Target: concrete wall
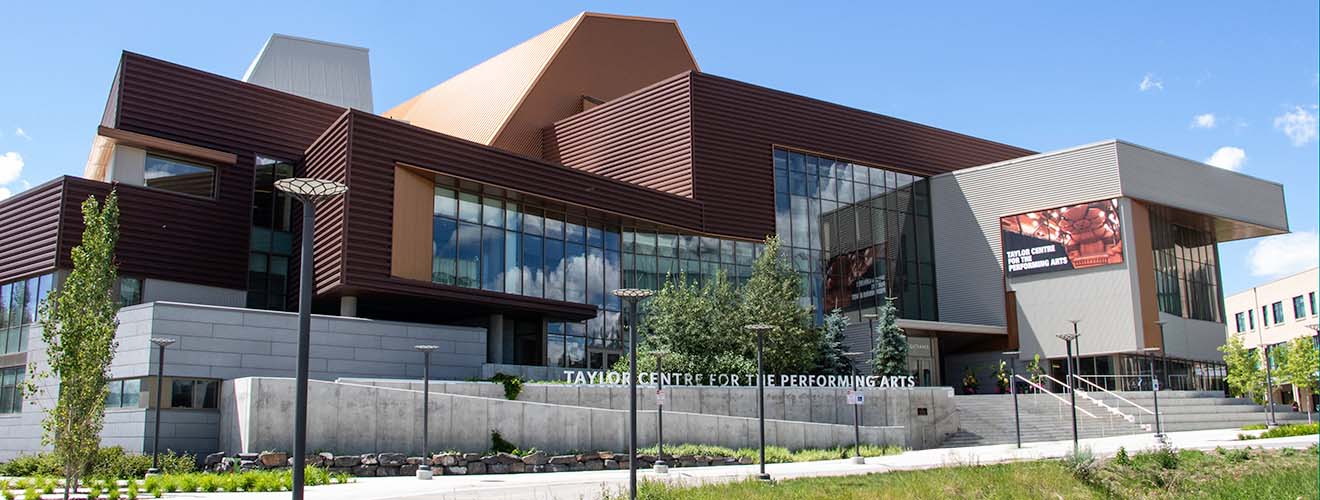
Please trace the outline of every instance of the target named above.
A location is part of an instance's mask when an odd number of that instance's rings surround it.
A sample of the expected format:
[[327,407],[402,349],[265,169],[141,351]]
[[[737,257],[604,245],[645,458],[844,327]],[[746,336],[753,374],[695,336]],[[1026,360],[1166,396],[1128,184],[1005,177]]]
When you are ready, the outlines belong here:
[[[581,406],[569,406],[432,392],[429,407],[432,450],[479,451],[489,449],[492,429],[519,447],[555,451],[596,449],[621,451],[626,449],[628,411]],[[308,448],[343,453],[398,451],[412,454],[421,452],[422,391],[318,381],[313,381],[309,390]],[[253,452],[292,448],[292,378],[244,378],[225,382],[223,392],[221,447],[225,452]],[[714,444],[736,448],[752,447],[757,441],[757,419],[701,414],[667,410],[664,415],[666,442]],[[795,449],[831,447],[852,443],[853,429],[850,425],[817,424],[797,421],[767,420],[767,442]],[[901,445],[904,441],[900,428],[867,426],[862,428],[862,441],[867,443]],[[639,445],[647,446],[655,444],[655,412],[639,412]]]
[[175,302],[234,307],[246,307],[246,291],[149,278],[144,280],[142,292],[142,302]]
[[[958,431],[958,419],[950,387],[919,387],[911,389],[866,389],[866,401],[862,414],[863,426],[900,426],[904,445],[916,449],[935,447],[948,435]],[[852,425],[852,408],[844,402],[847,389],[766,387],[766,418],[788,421]],[[666,416],[670,411],[696,414],[756,418],[757,414],[756,388],[752,387],[667,386]],[[628,409],[628,387],[622,386],[555,384],[527,384],[518,397],[519,401],[619,410]],[[432,382],[430,392],[504,399],[502,384],[473,382]],[[339,382],[422,391],[422,382],[417,380],[341,379]],[[640,389],[638,409],[650,411],[655,409],[654,385]]]

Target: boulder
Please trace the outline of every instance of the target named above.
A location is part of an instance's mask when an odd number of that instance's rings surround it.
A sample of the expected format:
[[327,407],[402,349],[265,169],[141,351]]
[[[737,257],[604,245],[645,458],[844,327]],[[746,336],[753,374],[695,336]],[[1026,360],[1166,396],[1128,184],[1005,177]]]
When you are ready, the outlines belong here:
[[566,472],[571,470],[569,465],[565,464],[559,464],[551,463],[542,467],[545,467],[544,471],[553,473],[556,472]]
[[507,474],[509,471],[510,464],[501,463],[497,463],[486,465],[487,473],[490,474]]
[[342,455],[342,456],[333,456],[333,467],[340,468],[350,468],[361,464],[361,457],[357,455]]
[[432,465],[436,465],[440,466],[449,467],[455,466],[466,463],[462,456],[457,454],[443,454],[441,455],[435,455],[432,460]]
[[550,458],[544,451],[537,451],[533,453],[525,456],[521,460],[524,464],[531,465],[544,465],[549,462]]
[[321,452],[316,455],[319,457],[319,465],[323,467],[329,467],[332,463],[334,459],[334,455],[328,452]]
[[549,459],[548,463],[552,465],[567,465],[579,462],[578,461],[576,455],[560,455],[558,456],[554,456]]
[[495,455],[494,457],[497,463],[510,464],[521,462],[521,459],[515,455],[509,453],[501,452]]
[[404,462],[408,465],[412,465],[417,466],[429,461],[424,457],[407,457]]
[[410,464],[405,464],[399,467],[399,472],[397,473],[401,476],[414,476],[418,468],[418,465],[409,463]]
[[378,465],[389,467],[397,467],[403,464],[406,458],[402,453],[379,453],[377,456]]
[[361,454],[361,465],[380,465],[376,454],[371,453]]
[[597,470],[605,470],[604,462],[598,459],[588,460],[589,461],[582,462],[586,470],[596,471]]
[[226,454],[222,452],[218,452],[207,455],[204,462],[205,466],[213,466],[219,464],[223,462]]
[[475,453],[464,453],[462,456],[463,460],[467,462],[473,462],[480,461],[481,457],[481,454]]
[[500,463],[496,455],[488,455],[482,457],[480,461],[486,465],[490,465]]
[[600,458],[598,452],[587,452],[576,455],[577,461],[582,462],[593,460]]
[[603,460],[611,460],[615,459],[615,453],[611,451],[598,451],[598,457]]
[[464,475],[468,473],[468,468],[465,466],[445,466],[443,470],[445,475]]
[[508,473],[523,473],[527,471],[528,466],[520,461],[514,463],[508,464]]
[[485,474],[487,470],[487,465],[479,460],[474,462],[470,462],[467,464],[468,474],[473,475],[481,474]]
[[376,477],[388,477],[397,476],[399,468],[398,467],[394,467],[376,466]]
[[364,464],[353,467],[353,475],[359,477],[376,477],[376,473],[377,465],[368,465]]
[[240,453],[236,455],[240,460],[245,460],[256,461],[260,455],[257,453]]
[[530,465],[526,467],[529,467],[528,472],[537,473],[546,472],[547,465],[543,464],[538,464],[536,465]]
[[741,457],[736,460],[738,460],[738,464],[743,465],[749,465],[754,463],[754,460],[750,457]]

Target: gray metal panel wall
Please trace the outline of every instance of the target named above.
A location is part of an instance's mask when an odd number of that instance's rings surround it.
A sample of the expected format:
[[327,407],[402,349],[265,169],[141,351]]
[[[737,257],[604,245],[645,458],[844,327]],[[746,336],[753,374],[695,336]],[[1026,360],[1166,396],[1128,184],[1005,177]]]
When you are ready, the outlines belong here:
[[1125,196],[1185,210],[1259,225],[1284,231],[1288,229],[1282,185],[1126,143],[1117,142],[1122,190]]
[[[941,321],[996,325],[1005,325],[999,217],[1078,203],[1121,196],[1117,151],[1114,142],[1110,141],[1052,153],[1048,153],[1000,163],[991,168],[976,167],[931,177],[932,218],[937,274],[937,287]],[[1024,299],[1020,293],[1018,298],[1020,305]]]

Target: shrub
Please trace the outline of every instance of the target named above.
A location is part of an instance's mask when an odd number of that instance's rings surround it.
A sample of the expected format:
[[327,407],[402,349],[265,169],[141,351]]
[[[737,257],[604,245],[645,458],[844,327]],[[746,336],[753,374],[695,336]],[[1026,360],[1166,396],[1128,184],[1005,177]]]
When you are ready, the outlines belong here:
[[492,430],[491,433],[491,442],[492,444],[491,449],[496,452],[513,453],[517,450],[517,446],[503,438],[498,431]]
[[1097,462],[1092,451],[1088,448],[1082,448],[1068,455],[1064,459],[1064,463],[1067,469],[1080,481],[1084,483],[1093,484],[1096,478],[1096,473],[1098,469]]
[[107,496],[107,500],[120,500],[121,494],[119,490],[117,482],[111,482],[108,487]]
[[1320,434],[1320,423],[1312,423],[1310,424],[1292,424],[1284,425],[1271,429],[1269,429],[1259,435],[1258,439],[1263,439],[1298,436]]
[[1129,456],[1124,447],[1120,447],[1115,457],[1115,462],[1121,465],[1131,465],[1131,460]]
[[503,384],[506,399],[515,401],[523,388],[524,382],[521,378],[515,375],[510,375],[502,373],[496,373],[489,381]]
[[40,495],[35,488],[30,486],[24,490],[24,500],[40,500]]
[[[89,463],[88,479],[133,479],[142,477],[150,467],[152,456],[125,452],[122,447],[113,446],[99,449]],[[42,476],[63,476],[62,467],[52,453],[41,453],[34,455],[22,455],[0,465],[0,475],[21,477]],[[195,457],[168,451],[159,455],[160,467],[163,473],[181,473],[192,472],[195,468]]]
[[1250,424],[1242,426],[1240,430],[1264,430],[1268,427],[1264,424]]

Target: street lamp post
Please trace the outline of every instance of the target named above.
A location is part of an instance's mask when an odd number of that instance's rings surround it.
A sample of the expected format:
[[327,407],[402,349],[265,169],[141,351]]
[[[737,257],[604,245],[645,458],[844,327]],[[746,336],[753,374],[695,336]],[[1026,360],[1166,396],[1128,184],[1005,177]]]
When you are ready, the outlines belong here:
[[424,358],[423,377],[423,403],[422,407],[423,425],[422,456],[423,460],[416,471],[416,477],[420,480],[432,480],[433,474],[430,466],[429,429],[429,380],[430,354],[440,348],[436,345],[415,345],[414,349],[423,353]]
[[[1071,405],[1072,426],[1074,446],[1074,455],[1078,452],[1079,444],[1076,408],[1076,393],[1073,378],[1073,363],[1072,359],[1073,351],[1073,342],[1078,338],[1079,334],[1075,332],[1071,334],[1060,334],[1055,336],[1065,341],[1066,346],[1067,372],[1067,385],[1070,391]],[[1073,327],[1076,328],[1076,322]]]
[[763,356],[764,336],[765,332],[771,330],[775,326],[764,324],[750,324],[743,327],[757,335],[757,382],[759,433],[759,454],[760,472],[757,479],[768,482],[771,478],[765,471],[765,422],[764,399],[764,379]]
[[657,385],[656,398],[657,426],[657,446],[658,448],[657,459],[652,469],[659,474],[668,474],[668,465],[664,458],[665,457],[663,446],[664,441],[663,426],[663,407],[665,403],[665,396],[663,390],[663,370],[662,366],[663,358],[670,353],[667,351],[659,350],[652,353],[656,360],[656,381]]
[[861,316],[868,321],[868,334],[870,342],[870,355],[874,357],[875,347],[875,338],[874,321],[879,318],[879,314],[875,313],[866,313]]
[[[860,417],[861,405],[849,400],[849,404],[853,406],[854,448],[854,455],[852,458],[852,463],[857,464],[864,464],[865,460],[860,454]],[[858,392],[858,382],[859,374],[855,365],[850,366],[852,378],[851,382],[853,394]],[[863,354],[855,352],[846,352],[844,356],[853,356]]]
[[1020,417],[1018,399],[1016,388],[1016,373],[1015,368],[1017,357],[1021,351],[1007,351],[1002,354],[1006,356],[1011,356],[1009,360],[1010,370],[1010,392],[1013,398],[1015,423],[1016,443],[1017,448],[1021,448],[1021,436]]
[[[1154,358],[1152,353],[1148,358],[1149,366],[1151,373],[1151,386],[1153,401],[1155,420],[1155,428],[1156,432],[1154,436],[1158,441],[1163,441],[1165,437],[1162,431],[1158,401],[1159,382],[1154,371]],[[1158,347],[1143,348],[1143,351],[1151,353],[1163,350]]]
[[159,347],[159,357],[156,381],[156,392],[155,417],[153,437],[152,464],[145,475],[149,477],[160,474],[158,464],[161,412],[163,392],[163,375],[165,364],[165,348],[170,345],[176,342],[177,339],[157,337],[152,337],[149,342]]
[[637,493],[636,481],[637,477],[637,361],[636,357],[637,339],[637,324],[638,320],[637,307],[638,302],[654,294],[654,290],[644,289],[625,288],[613,290],[612,293],[626,302],[629,313],[629,415],[630,422],[629,433],[629,489],[630,499],[635,500]]
[[278,190],[286,193],[300,201],[303,210],[299,278],[299,299],[298,354],[296,371],[294,441],[292,472],[292,499],[300,500],[304,499],[304,477],[305,473],[308,377],[310,352],[310,327],[313,289],[313,248],[315,209],[318,202],[341,195],[347,191],[348,186],[334,181],[311,178],[288,178],[275,181],[273,186]]
[[[1167,345],[1165,341],[1165,321],[1158,321],[1155,323],[1159,326],[1160,339],[1160,343],[1161,363],[1164,376],[1163,387],[1169,390],[1173,390],[1170,378],[1167,359]],[[1153,371],[1151,376],[1154,376]]]

